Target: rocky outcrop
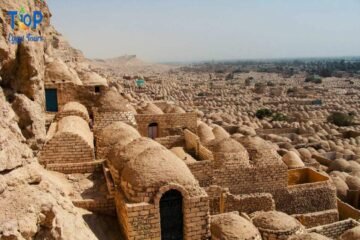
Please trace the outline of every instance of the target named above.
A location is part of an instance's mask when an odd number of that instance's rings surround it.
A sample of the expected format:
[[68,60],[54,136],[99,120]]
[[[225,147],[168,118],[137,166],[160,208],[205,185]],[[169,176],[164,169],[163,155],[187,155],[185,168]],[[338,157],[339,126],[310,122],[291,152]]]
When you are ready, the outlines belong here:
[[[70,57],[80,53],[65,46],[60,41],[56,44],[59,34],[50,26],[50,13],[47,6],[43,1],[11,0],[1,0],[0,5],[0,207],[0,239],[98,239],[88,227],[79,211],[66,196],[61,185],[53,180],[38,162],[35,155],[37,150],[43,145],[45,137],[44,86],[46,69],[51,59],[57,59],[58,56],[65,55]],[[37,9],[42,11],[45,18],[35,33],[44,37],[44,42],[24,42],[20,44],[11,44],[7,37],[10,33],[23,34],[21,29],[11,29],[6,16],[7,10],[19,10],[22,5],[27,13]],[[74,76],[75,80],[78,74],[74,72]],[[65,68],[70,68],[64,63]],[[65,53],[68,49],[69,55]]]

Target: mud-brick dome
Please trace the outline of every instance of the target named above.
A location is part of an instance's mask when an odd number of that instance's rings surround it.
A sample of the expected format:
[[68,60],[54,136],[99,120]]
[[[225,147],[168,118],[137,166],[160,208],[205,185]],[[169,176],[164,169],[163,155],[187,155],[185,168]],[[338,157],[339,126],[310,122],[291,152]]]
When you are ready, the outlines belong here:
[[61,82],[62,83],[64,82],[69,83],[73,83],[77,85],[83,85],[77,74],[74,70],[69,68],[63,61],[59,59],[55,59],[47,64],[46,66],[45,77],[46,81],[50,83],[57,83]]
[[219,140],[215,139],[211,141],[206,145],[208,149],[212,151],[214,153],[215,157],[216,158],[218,157],[217,156],[223,160],[241,161],[243,163],[248,164],[249,162],[249,155],[247,151],[240,143],[235,140],[231,138],[224,138],[226,139],[221,139]]
[[285,235],[300,234],[304,232],[304,228],[299,221],[292,217],[284,213],[275,211],[271,211],[267,212],[262,212],[255,214],[252,220],[254,225],[258,228],[263,236],[272,236],[270,235],[279,236]]
[[175,155],[166,149],[152,148],[148,148],[136,156],[126,164],[121,174],[121,186],[127,198],[135,202],[150,201],[157,192],[159,188],[171,184],[180,185],[191,194],[201,192],[201,189],[198,183],[185,163]]
[[47,141],[39,154],[39,161],[48,164],[65,164],[72,163],[89,162],[94,160],[94,138],[87,121],[78,116],[65,116],[58,121],[51,124],[47,137]]
[[214,139],[215,139],[215,136],[213,132],[211,127],[210,127],[206,124],[202,122],[201,121],[198,125],[197,130],[199,138],[202,143],[205,143]]
[[292,151],[288,151],[282,158],[283,162],[287,165],[289,169],[300,168],[305,167],[305,165],[301,159],[296,153]]
[[211,217],[211,238],[215,240],[225,239],[240,240],[262,240],[260,233],[256,227],[248,220],[240,216],[236,213],[225,213],[223,214],[215,215]]
[[274,146],[270,143],[259,137],[252,137],[248,136],[246,137],[237,137],[233,139],[235,139],[243,145],[247,150],[249,154],[251,160],[254,164],[259,165],[274,165],[272,164],[281,165],[285,165],[282,161],[280,156],[277,152],[277,150],[275,146]]
[[69,102],[64,105],[59,113],[58,112],[57,118],[58,120],[66,116],[78,116],[82,118],[86,121],[89,122],[89,115],[88,111],[85,106],[80,103],[76,102]]
[[138,113],[141,114],[152,114],[156,115],[160,114],[164,114],[164,113],[158,106],[153,103],[150,102],[146,104],[146,106],[138,110]]
[[213,135],[214,133],[215,138],[219,140],[229,138],[230,136],[230,134],[223,128],[217,125],[212,129]]
[[209,143],[208,147],[215,152],[222,152],[231,153],[246,152],[247,154],[247,150],[243,147],[243,145],[231,138],[227,138],[219,140],[214,140]]
[[94,147],[93,142],[93,135],[90,129],[88,124],[83,118],[76,116],[68,116],[63,118],[58,122],[57,127],[57,131],[55,135],[55,137],[58,135],[65,133],[74,134],[82,138],[89,146],[93,148]]
[[99,107],[103,110],[109,110],[123,112],[129,112],[136,113],[136,111],[134,107],[128,102],[128,100],[123,97],[116,89],[117,88],[111,88],[100,97],[99,102]]
[[125,166],[125,164],[144,151],[151,148],[154,149],[164,150],[166,148],[157,142],[145,137],[140,137],[142,138],[137,138],[126,145],[122,144],[122,142],[115,144],[108,154],[107,158],[110,163],[114,166],[117,171],[121,172]]
[[98,140],[99,138],[98,146],[101,147],[108,147],[114,145],[118,143],[124,145],[122,146],[126,145],[132,141],[136,139],[141,137],[137,130],[131,126],[123,122],[118,121],[120,122],[115,122],[107,126],[98,132],[97,137]]

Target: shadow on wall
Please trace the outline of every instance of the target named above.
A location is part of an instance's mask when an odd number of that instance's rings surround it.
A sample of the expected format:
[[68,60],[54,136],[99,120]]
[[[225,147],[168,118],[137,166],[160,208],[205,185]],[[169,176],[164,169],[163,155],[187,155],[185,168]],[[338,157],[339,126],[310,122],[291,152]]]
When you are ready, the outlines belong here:
[[123,240],[122,234],[116,217],[101,215],[94,214],[88,213],[90,214],[84,214],[83,217],[84,220],[88,225],[91,230],[96,236],[99,240]]

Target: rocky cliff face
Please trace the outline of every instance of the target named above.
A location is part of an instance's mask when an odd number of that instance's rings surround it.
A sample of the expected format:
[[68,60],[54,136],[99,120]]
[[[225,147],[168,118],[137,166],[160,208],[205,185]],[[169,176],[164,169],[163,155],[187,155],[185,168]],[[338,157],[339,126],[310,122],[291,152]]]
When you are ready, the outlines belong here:
[[[47,65],[56,59],[65,62],[61,57],[65,55],[72,60],[81,58],[81,54],[68,46],[64,47],[58,34],[50,24],[50,13],[46,4],[41,1],[14,0],[1,0],[0,5],[0,239],[97,239],[89,229],[79,212],[66,197],[61,187],[51,180],[46,171],[38,163],[34,153],[43,144],[45,137],[44,90],[45,74]],[[44,20],[34,33],[43,36],[45,40],[41,42],[24,42],[20,44],[11,44],[8,38],[10,34],[23,34],[22,30],[17,27],[13,30],[10,26],[7,11],[12,10],[20,11],[22,7],[27,13],[36,10],[41,10],[44,16]],[[71,68],[68,63],[66,67]]]

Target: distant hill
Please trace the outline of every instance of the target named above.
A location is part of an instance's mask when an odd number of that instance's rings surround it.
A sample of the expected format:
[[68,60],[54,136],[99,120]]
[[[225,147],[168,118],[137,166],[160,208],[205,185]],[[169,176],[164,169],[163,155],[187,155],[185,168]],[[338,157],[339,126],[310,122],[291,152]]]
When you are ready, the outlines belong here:
[[174,66],[146,62],[140,59],[135,55],[126,55],[118,57],[107,59],[94,59],[89,61],[93,66],[98,68],[109,69],[116,72],[120,72],[126,74],[135,74],[139,73],[144,74],[158,73],[170,70]]

